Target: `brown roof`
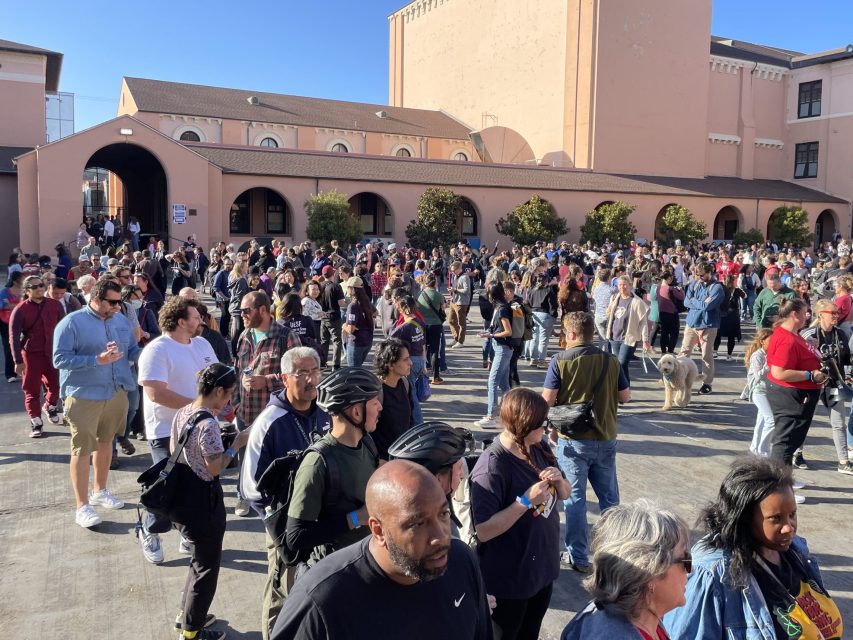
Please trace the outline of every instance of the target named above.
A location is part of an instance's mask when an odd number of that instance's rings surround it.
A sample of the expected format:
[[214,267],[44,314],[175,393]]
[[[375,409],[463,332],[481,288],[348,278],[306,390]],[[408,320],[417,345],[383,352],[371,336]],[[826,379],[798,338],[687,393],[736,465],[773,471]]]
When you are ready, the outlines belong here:
[[0,146],[0,174],[15,174],[17,171],[15,166],[12,161],[12,159],[33,150],[33,147]]
[[47,56],[46,77],[46,91],[58,91],[60,74],[63,57],[63,54],[56,52],[28,45],[0,39],[0,51],[6,51],[29,54],[39,54]]
[[704,196],[724,198],[756,198],[772,200],[846,203],[845,200],[789,182],[773,180],[745,180],[727,177],[683,178],[608,174],[541,167],[411,159],[391,157],[266,149],[190,143],[186,145],[228,173],[319,178],[382,182],[395,182],[460,186],[521,188],[541,191],[552,190],[586,191],[634,194],[663,194],[675,196]]
[[[467,140],[470,130],[448,115],[439,111],[416,109],[260,92],[127,77],[125,80],[139,111],[305,126],[462,140]],[[258,105],[249,104],[248,99],[254,95],[260,100]],[[387,119],[376,116],[377,111],[387,111]]]

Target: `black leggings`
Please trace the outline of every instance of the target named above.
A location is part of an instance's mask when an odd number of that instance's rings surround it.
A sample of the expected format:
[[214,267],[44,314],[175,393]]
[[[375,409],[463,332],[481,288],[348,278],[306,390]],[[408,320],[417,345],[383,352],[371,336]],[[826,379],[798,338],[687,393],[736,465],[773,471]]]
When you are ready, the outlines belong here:
[[0,320],[0,339],[2,339],[5,364],[5,375],[6,379],[10,378],[15,376],[15,367],[9,337],[9,324]]
[[435,325],[427,325],[426,330],[427,362],[427,366],[432,366],[433,372],[433,379],[440,379],[439,355],[443,325],[437,324]]
[[[731,355],[733,352],[736,340],[736,338],[733,334],[727,337],[727,354]],[[714,351],[717,351],[721,343],[722,337],[718,331],[714,341],[713,347]]]
[[553,583],[551,583],[528,599],[510,599],[496,598],[496,607],[492,613],[492,621],[494,640],[538,640],[542,621],[548,609],[552,593]]
[[767,395],[772,411],[775,422],[770,457],[790,466],[792,462],[792,458],[797,449],[802,447],[811,424],[819,397],[819,390],[805,390],[784,386],[768,381],[767,385]]
[[678,314],[664,312],[660,312],[659,317],[660,343],[662,353],[674,353],[676,345],[678,341],[679,333],[679,318]]
[[518,370],[518,362],[523,350],[523,343],[518,345],[513,345],[512,349],[513,349],[510,362],[509,377],[510,387],[513,388],[521,385]]
[[216,591],[222,555],[222,545],[225,531],[226,517],[222,490],[218,477],[211,482],[202,481],[186,464],[178,463],[174,469],[180,469],[180,486],[171,518],[182,536],[192,544],[193,553],[179,609],[183,612],[182,629],[196,631],[202,629]]

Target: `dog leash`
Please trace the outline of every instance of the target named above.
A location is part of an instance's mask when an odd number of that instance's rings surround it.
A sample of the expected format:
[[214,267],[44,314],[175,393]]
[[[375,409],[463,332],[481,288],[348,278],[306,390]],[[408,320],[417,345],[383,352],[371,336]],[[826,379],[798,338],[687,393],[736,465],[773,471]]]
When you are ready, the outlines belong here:
[[657,364],[654,359],[648,356],[648,352],[643,348],[642,355],[642,362],[645,373],[649,372],[647,361],[651,361],[652,365],[659,371],[659,368]]

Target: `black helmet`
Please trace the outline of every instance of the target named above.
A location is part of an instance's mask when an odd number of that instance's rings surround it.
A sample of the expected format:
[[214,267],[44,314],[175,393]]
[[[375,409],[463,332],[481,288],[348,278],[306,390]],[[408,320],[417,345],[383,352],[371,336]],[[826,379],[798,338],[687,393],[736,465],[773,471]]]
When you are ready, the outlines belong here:
[[444,468],[452,465],[464,456],[473,437],[468,429],[452,427],[446,423],[437,421],[429,421],[416,426],[402,434],[388,449],[389,458],[408,460],[419,464],[425,467],[434,474]]
[[329,374],[318,386],[317,406],[331,415],[338,415],[347,407],[368,401],[378,396],[381,391],[382,384],[378,377],[368,370],[361,367],[343,367]]

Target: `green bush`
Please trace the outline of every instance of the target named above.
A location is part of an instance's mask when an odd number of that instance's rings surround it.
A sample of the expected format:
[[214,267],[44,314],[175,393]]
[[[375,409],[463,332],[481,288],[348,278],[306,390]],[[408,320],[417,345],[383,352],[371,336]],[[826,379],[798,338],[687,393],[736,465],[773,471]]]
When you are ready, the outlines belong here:
[[768,227],[768,239],[779,244],[788,243],[798,247],[807,247],[812,242],[814,235],[811,230],[807,211],[799,207],[778,207],[771,215]]
[[533,195],[531,199],[526,203],[519,205],[505,217],[500,218],[496,226],[498,233],[511,238],[515,244],[530,245],[537,241],[552,242],[569,231],[565,220],[556,215],[549,204],[537,195]]
[[448,247],[455,244],[460,238],[459,220],[462,214],[461,201],[458,195],[451,190],[443,188],[430,187],[422,194],[417,209],[417,218],[409,223],[405,232],[409,242],[412,246],[425,249],[431,249],[441,246]]
[[581,243],[591,242],[600,245],[608,240],[619,245],[626,245],[635,238],[637,231],[636,227],[629,219],[630,215],[636,210],[636,205],[629,205],[624,202],[619,201],[614,203],[605,204],[590,212],[586,216],[586,221],[581,227]]
[[333,190],[329,192],[321,192],[308,198],[304,205],[308,223],[306,232],[308,238],[319,247],[329,250],[331,241],[336,239],[342,248],[349,247],[362,239],[363,235],[360,220],[351,214],[348,197]]
[[660,235],[659,239],[669,246],[674,245],[677,239],[686,244],[690,244],[704,240],[709,235],[705,223],[697,218],[686,208],[677,204],[673,204],[666,209],[660,223],[659,230]]
[[742,245],[748,246],[757,245],[762,245],[764,242],[764,237],[760,230],[756,228],[752,228],[746,231],[739,231],[734,234],[733,243],[735,246]]

